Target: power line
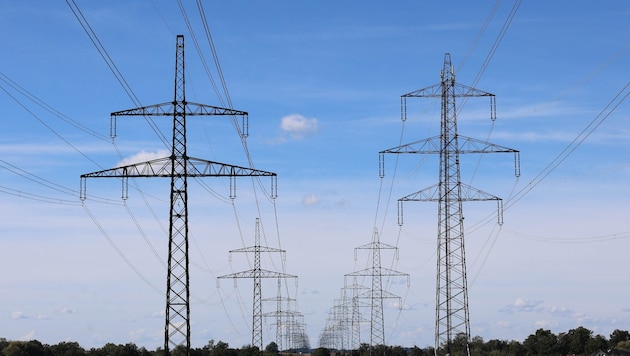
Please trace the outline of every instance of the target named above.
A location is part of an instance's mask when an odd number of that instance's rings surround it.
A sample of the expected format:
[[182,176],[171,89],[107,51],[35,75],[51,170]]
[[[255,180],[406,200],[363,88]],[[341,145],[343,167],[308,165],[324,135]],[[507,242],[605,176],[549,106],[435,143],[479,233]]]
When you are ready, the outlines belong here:
[[65,115],[46,103],[42,100],[24,88],[7,76],[4,73],[0,72],[0,79],[7,84],[34,103],[65,122],[86,133],[99,139],[110,142],[110,138],[97,132],[74,120]]
[[[136,106],[142,106],[138,98],[112,59],[85,17],[74,0],[66,0],[67,5],[71,10],[99,54],[102,58],[125,92]],[[165,147],[169,147],[169,142],[152,119],[148,116],[144,116],[145,119],[154,132],[162,141]]]
[[163,291],[157,287],[145,276],[140,271],[129,259],[107,233],[103,227],[99,222],[91,211],[87,206],[86,202],[83,202],[82,206],[95,225],[116,252],[131,269],[150,287],[158,293],[163,294]]

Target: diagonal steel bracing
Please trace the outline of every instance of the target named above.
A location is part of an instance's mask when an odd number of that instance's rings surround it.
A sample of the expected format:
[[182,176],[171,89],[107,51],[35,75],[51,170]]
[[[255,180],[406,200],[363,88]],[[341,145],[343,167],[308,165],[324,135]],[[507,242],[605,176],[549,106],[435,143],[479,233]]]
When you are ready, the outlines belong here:
[[439,183],[399,199],[399,223],[402,223],[402,203],[408,201],[438,201],[438,224],[436,302],[435,343],[436,356],[440,349],[450,354],[454,338],[463,335],[466,339],[466,353],[469,354],[470,328],[464,242],[462,202],[467,201],[496,200],[498,205],[498,224],[502,223],[502,202],[500,198],[462,183],[460,177],[460,154],[473,153],[513,153],[515,158],[515,175],[520,176],[519,151],[479,140],[459,135],[457,131],[457,123],[456,98],[467,97],[490,97],[490,119],[496,120],[496,107],[494,94],[456,83],[450,54],[446,53],[440,83],[402,95],[401,100],[401,118],[405,122],[407,113],[406,102],[407,98],[441,98],[441,130],[440,135],[381,151],[379,155],[380,177],[384,177],[384,154],[440,154]]
[[270,176],[272,180],[272,197],[275,197],[275,173],[194,158],[187,156],[186,133],[186,117],[191,116],[241,116],[246,133],[247,112],[232,109],[187,102],[185,97],[184,42],[184,35],[178,35],[176,41],[176,54],[174,100],[170,102],[115,112],[111,113],[111,126],[110,133],[113,139],[116,135],[116,119],[120,116],[169,116],[173,118],[172,146],[170,156],[154,160],[95,172],[81,175],[81,198],[86,199],[86,178],[121,178],[123,183],[122,197],[126,200],[128,189],[128,178],[151,177],[170,177],[170,214],[166,301],[165,336],[164,345],[165,353],[169,354],[170,347],[185,346],[187,353],[190,349],[190,304],[188,238],[188,177],[230,177],[231,186],[230,194],[233,198],[233,178],[240,176]]
[[246,253],[254,253],[254,268],[249,270],[238,272],[217,277],[217,284],[220,279],[225,279],[230,278],[234,280],[244,278],[253,279],[254,284],[253,293],[252,330],[252,346],[257,346],[261,352],[263,349],[263,339],[262,335],[263,331],[262,322],[263,318],[262,305],[262,279],[267,278],[273,278],[280,279],[293,278],[297,280],[297,276],[284,273],[261,269],[261,253],[265,252],[269,253],[274,252],[285,254],[285,250],[268,247],[260,245],[260,222],[257,217],[255,232],[255,242],[254,246],[228,251],[231,253],[239,252]]

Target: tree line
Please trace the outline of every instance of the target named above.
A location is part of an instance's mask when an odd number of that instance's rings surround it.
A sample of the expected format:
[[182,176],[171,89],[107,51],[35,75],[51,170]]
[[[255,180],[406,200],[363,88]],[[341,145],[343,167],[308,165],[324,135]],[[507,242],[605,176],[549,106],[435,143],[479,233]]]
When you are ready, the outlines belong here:
[[[567,332],[556,334],[542,328],[527,337],[523,342],[493,339],[485,341],[479,336],[473,337],[467,345],[465,334],[455,337],[450,346],[450,355],[464,355],[468,346],[471,355],[487,356],[574,355],[592,355],[599,351],[604,351],[608,355],[630,355],[630,331],[616,329],[607,338],[583,327],[578,327]],[[312,352],[312,356],[368,356],[372,355],[387,356],[416,356],[435,355],[435,350],[431,347],[421,348],[416,346],[410,347],[377,345],[370,348],[369,344],[363,344],[356,350],[330,350],[322,348],[289,352],[280,352],[275,342],[271,342],[261,351],[258,347],[247,345],[240,348],[232,348],[226,342],[210,340],[206,345],[200,348],[191,348],[189,356],[262,356],[273,356]],[[36,340],[26,341],[11,341],[0,337],[0,356],[72,356],[83,355],[106,356],[160,356],[165,355],[164,349],[148,350],[143,347],[139,347],[132,343],[120,344],[107,343],[101,348],[84,349],[76,342],[63,342],[53,345],[44,344]],[[172,356],[186,356],[185,347],[178,347],[170,351]],[[445,355],[446,351],[439,349],[437,355]]]

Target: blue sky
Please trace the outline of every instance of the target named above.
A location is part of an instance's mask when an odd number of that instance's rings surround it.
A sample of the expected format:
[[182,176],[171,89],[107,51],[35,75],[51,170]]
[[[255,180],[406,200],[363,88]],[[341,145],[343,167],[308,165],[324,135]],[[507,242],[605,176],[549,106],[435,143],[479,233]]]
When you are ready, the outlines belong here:
[[[404,131],[400,118],[400,95],[438,82],[445,51],[451,54],[459,82],[496,94],[498,118],[494,126],[488,118],[487,101],[473,98],[460,106],[459,133],[521,150],[521,178],[514,178],[511,155],[464,156],[462,160],[462,181],[506,199],[505,225],[483,224],[496,208],[493,203],[468,203],[464,205],[472,334],[490,338],[522,340],[541,326],[559,333],[581,325],[607,337],[615,328],[630,330],[630,282],[627,267],[630,232],[627,216],[629,192],[628,103],[613,97],[628,95],[628,2],[522,2],[483,73],[481,69],[513,6],[513,2],[434,2],[233,1],[203,4],[234,108],[249,112],[250,132],[247,145],[257,168],[278,173],[278,198],[274,206],[251,180],[239,180],[235,203],[228,199],[228,182],[211,177],[204,181],[213,193],[196,181],[191,184],[191,277],[193,346],[202,347],[209,339],[222,340],[237,348],[250,342],[251,280],[223,281],[217,289],[216,276],[250,268],[244,255],[228,259],[228,251],[253,244],[255,217],[262,219],[266,245],[287,249],[285,265],[276,257],[265,256],[264,267],[300,276],[297,287],[290,281],[288,288],[304,318],[313,347],[348,273],[365,267],[367,259],[360,254],[355,262],[353,249],[370,241],[374,226],[381,230],[381,241],[401,248],[397,262],[384,252],[382,263],[411,275],[411,285],[392,280],[390,291],[402,297],[402,310],[388,301],[385,314],[387,344],[424,347],[433,344],[437,205],[430,203],[405,204],[405,225],[397,226],[396,199],[437,182],[437,157],[386,157],[386,177],[378,178],[378,151],[438,134],[440,102],[429,99],[410,100]],[[153,349],[163,344],[165,259],[167,245],[168,181],[157,179],[136,180],[124,207],[118,181],[91,180],[84,209],[78,200],[79,175],[117,165],[124,160],[163,156],[166,148],[142,118],[121,118],[114,147],[109,139],[109,113],[135,107],[64,2],[37,1],[25,2],[0,1],[2,113],[0,143],[2,285],[0,337],[47,342],[77,341],[85,347],[131,342]],[[186,36],[187,100],[225,107],[213,89],[176,2],[153,1],[76,2],[105,49],[143,105],[172,101],[175,35]],[[236,131],[226,118],[189,118],[189,155],[236,165],[248,164]],[[611,101],[618,107],[562,163],[541,181],[540,174],[595,120]],[[183,2],[204,57],[214,71],[214,64],[195,3]],[[15,83],[54,109],[48,111],[16,90]],[[164,135],[170,135],[170,119],[155,119]],[[265,344],[272,340],[273,321],[265,322]],[[275,282],[262,287],[264,296],[275,297]],[[482,34],[481,29],[495,6],[496,11]],[[88,130],[81,130],[67,122],[78,122]]]

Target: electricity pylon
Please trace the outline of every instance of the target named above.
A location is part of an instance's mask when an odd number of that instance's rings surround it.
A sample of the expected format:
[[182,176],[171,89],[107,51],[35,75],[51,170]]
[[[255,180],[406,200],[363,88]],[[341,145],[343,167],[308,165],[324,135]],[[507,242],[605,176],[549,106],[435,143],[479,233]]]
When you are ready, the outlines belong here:
[[[383,289],[382,282],[382,276],[390,277],[403,276],[407,277],[407,283],[409,286],[409,274],[382,267],[381,266],[381,250],[386,249],[395,249],[397,259],[397,247],[380,242],[378,230],[375,228],[373,234],[371,243],[355,248],[355,261],[356,259],[356,250],[365,249],[372,251],[372,267],[346,274],[345,277],[371,277],[371,288],[361,297],[369,299],[371,304],[370,327],[371,333],[370,342],[370,346],[385,345],[385,334],[383,310],[383,300],[387,298],[401,298]],[[402,303],[399,303],[399,307],[402,308]]]
[[363,306],[371,306],[371,304],[366,305],[361,300],[360,296],[367,292],[365,291],[371,289],[357,283],[357,277],[355,276],[352,281],[352,284],[344,286],[344,295],[346,295],[346,290],[351,290],[352,293],[350,302],[351,306],[351,319],[350,326],[351,330],[350,349],[357,350],[360,348],[361,340],[361,322],[363,321],[360,309]]
[[122,199],[128,199],[128,178],[149,177],[161,177],[170,178],[171,182],[170,197],[168,267],[167,276],[164,349],[168,355],[170,346],[185,345],[187,353],[190,348],[190,311],[188,223],[188,177],[230,177],[230,197],[234,196],[234,178],[238,176],[270,176],[272,180],[272,196],[275,196],[275,173],[194,158],[187,156],[186,133],[186,117],[191,116],[242,116],[244,124],[248,112],[188,102],[185,97],[184,42],[183,34],[176,37],[176,49],[174,99],[170,102],[111,113],[111,135],[113,139],[116,135],[116,118],[120,116],[173,116],[173,128],[171,156],[81,175],[81,198],[86,199],[86,178],[121,178],[123,184]]
[[272,252],[285,253],[285,250],[268,247],[260,245],[260,223],[258,218],[256,218],[255,237],[255,242],[254,246],[228,251],[231,253],[241,252],[248,253],[254,253],[254,264],[253,269],[221,276],[217,277],[217,287],[220,279],[225,279],[230,278],[234,279],[247,278],[253,279],[253,297],[252,320],[252,346],[257,346],[261,352],[263,349],[263,340],[262,336],[263,330],[262,322],[263,318],[262,305],[262,293],[261,282],[263,278],[273,278],[280,279],[293,278],[297,279],[297,276],[263,269],[261,267],[261,252],[271,253]]
[[491,120],[496,120],[496,107],[494,94],[456,83],[455,76],[449,53],[446,53],[440,83],[401,96],[401,108],[402,120],[406,121],[406,99],[418,97],[431,98],[441,98],[441,130],[440,135],[389,149],[380,152],[380,176],[384,176],[384,154],[440,154],[439,183],[399,199],[399,224],[402,224],[402,203],[408,201],[438,201],[438,233],[435,336],[435,350],[443,348],[446,353],[450,352],[454,338],[461,335],[466,337],[466,353],[469,354],[470,328],[464,241],[462,202],[471,201],[496,200],[498,207],[498,223],[502,225],[502,199],[460,182],[460,154],[471,153],[515,153],[515,176],[520,176],[519,151],[513,149],[458,135],[457,124],[456,97],[490,97]]
[[[271,318],[276,317],[276,324],[275,322],[276,329],[276,343],[280,351],[284,350],[283,345],[283,329],[286,335],[287,327],[287,323],[285,323],[292,314],[293,313],[289,310],[290,302],[297,300],[289,297],[282,297],[282,278],[278,278],[277,285],[277,296],[272,298],[265,298],[261,301],[276,301],[276,311],[272,312],[266,313],[262,316]],[[282,304],[283,300],[287,302],[287,310],[283,310]]]

